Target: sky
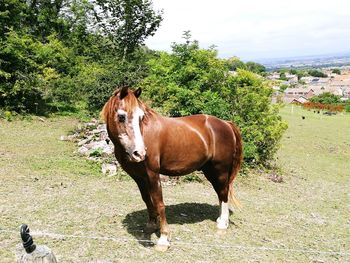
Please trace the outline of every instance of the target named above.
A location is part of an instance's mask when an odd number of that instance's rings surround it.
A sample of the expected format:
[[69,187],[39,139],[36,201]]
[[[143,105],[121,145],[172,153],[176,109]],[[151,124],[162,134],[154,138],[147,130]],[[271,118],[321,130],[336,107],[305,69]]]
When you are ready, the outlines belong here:
[[350,53],[350,0],[288,0],[239,0],[153,0],[153,6],[155,10],[163,10],[163,22],[153,37],[149,37],[146,41],[146,45],[152,49],[158,50],[171,51],[171,44],[175,42],[179,43],[183,42],[182,36],[184,31],[191,30],[192,40],[198,40],[201,48],[207,48],[215,44],[219,57],[226,58],[237,56],[246,61],[253,60],[332,54]]

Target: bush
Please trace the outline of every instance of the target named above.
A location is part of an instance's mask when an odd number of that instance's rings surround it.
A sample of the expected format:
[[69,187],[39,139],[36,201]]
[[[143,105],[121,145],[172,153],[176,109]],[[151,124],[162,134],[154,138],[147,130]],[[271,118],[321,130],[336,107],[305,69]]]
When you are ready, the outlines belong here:
[[282,121],[278,113],[279,107],[277,104],[273,105],[271,103],[272,89],[267,85],[263,79],[248,71],[240,70],[236,76],[228,80],[232,93],[231,97],[232,103],[232,120],[237,123],[241,130],[244,143],[244,150],[245,160],[249,162],[253,162],[265,164],[270,160],[278,149],[280,140],[287,127],[286,123]]
[[147,68],[145,64],[142,60],[138,59],[134,61],[108,61],[102,64],[91,64],[84,68],[79,78],[79,82],[85,94],[88,105],[88,109],[93,112],[101,110],[103,106],[109,98],[118,87],[126,85],[134,87],[138,85],[143,80],[147,73]]
[[309,70],[308,73],[310,76],[324,78],[328,77],[328,75],[318,70]]
[[287,127],[278,114],[278,107],[271,105],[272,90],[260,76],[245,70],[237,70],[237,75],[229,74],[230,62],[218,59],[216,51],[212,49],[205,50],[200,48],[197,42],[186,41],[186,44],[173,44],[173,54],[161,52],[158,57],[149,61],[150,74],[142,83],[145,90],[145,94],[152,102],[152,107],[161,107],[169,116],[183,116],[192,114],[203,113],[214,115],[223,119],[232,120],[241,128],[244,144],[244,154],[246,162],[266,164],[271,159],[278,148],[278,144],[284,131]]
[[326,92],[319,95],[313,97],[309,100],[312,102],[326,104],[337,104],[341,103],[341,101],[340,96],[335,95],[329,92]]
[[344,106],[345,113],[346,112],[350,112],[350,104],[348,104]]
[[58,41],[54,35],[48,38],[48,42],[44,44],[25,34],[21,34],[11,31],[7,35],[6,41],[0,43],[0,60],[2,68],[0,72],[0,107],[21,112],[37,113],[43,110],[47,102],[54,101],[60,101],[70,103],[79,99],[75,90],[74,81],[70,81],[70,74],[75,65],[75,58],[71,50]]

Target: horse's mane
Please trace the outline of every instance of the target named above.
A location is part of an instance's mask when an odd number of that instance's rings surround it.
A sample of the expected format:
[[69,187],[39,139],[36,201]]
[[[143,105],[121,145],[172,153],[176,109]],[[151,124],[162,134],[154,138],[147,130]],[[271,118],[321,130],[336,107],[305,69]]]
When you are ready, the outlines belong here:
[[[133,112],[133,111],[136,107],[140,107],[144,112],[144,117],[142,121],[142,123],[146,124],[151,116],[157,113],[146,104],[137,98],[133,95],[133,91],[129,89],[128,91],[128,95],[123,99],[123,102],[125,106],[125,108],[128,113]],[[100,114],[101,119],[105,122],[109,121],[108,120],[108,115],[113,111],[114,111],[116,103],[119,101],[119,95],[122,88],[118,88],[105,104]]]
[[147,124],[149,120],[152,116],[156,115],[157,113],[146,104],[143,102],[139,100],[138,100],[142,110],[144,111],[144,116],[142,120],[143,125],[144,124]]

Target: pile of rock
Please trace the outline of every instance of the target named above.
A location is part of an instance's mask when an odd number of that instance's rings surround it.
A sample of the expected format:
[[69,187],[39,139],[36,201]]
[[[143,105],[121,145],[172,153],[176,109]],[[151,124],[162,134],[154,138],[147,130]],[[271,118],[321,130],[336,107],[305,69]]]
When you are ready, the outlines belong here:
[[[69,136],[62,135],[60,139],[64,141],[71,141],[77,143],[78,148],[77,152],[88,159],[101,163],[101,170],[103,174],[110,176],[116,176],[119,165],[115,158],[114,153],[114,145],[110,140],[107,133],[106,124],[101,124],[97,119],[93,119],[89,122],[84,124],[80,124],[76,129],[73,134],[67,135]],[[160,175],[161,182],[167,185],[175,185],[178,181],[178,177],[172,177]]]
[[102,174],[107,174],[111,176],[116,174],[117,170],[117,163],[114,157],[114,147],[108,136],[105,124],[101,124],[98,120],[93,119],[88,123],[78,126],[74,133],[67,136],[62,135],[60,139],[64,141],[72,141],[77,143],[78,148],[77,152],[81,155],[91,160],[101,163]]

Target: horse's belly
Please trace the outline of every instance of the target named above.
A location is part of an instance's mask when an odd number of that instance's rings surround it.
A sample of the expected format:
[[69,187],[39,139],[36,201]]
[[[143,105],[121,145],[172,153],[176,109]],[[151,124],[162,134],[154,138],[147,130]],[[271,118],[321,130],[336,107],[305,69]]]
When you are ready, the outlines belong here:
[[160,173],[163,174],[173,176],[185,175],[200,169],[208,160],[205,156],[198,158],[199,156],[196,158],[191,158],[187,156],[182,156],[175,158],[176,157],[162,159],[160,166]]

